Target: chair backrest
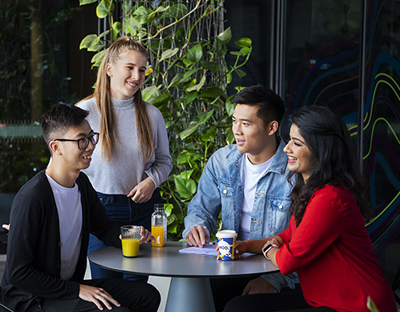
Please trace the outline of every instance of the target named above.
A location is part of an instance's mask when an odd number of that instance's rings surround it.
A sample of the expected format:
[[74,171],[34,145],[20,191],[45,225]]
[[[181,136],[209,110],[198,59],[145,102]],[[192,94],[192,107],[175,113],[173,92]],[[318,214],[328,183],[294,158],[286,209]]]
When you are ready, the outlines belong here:
[[4,304],[2,303],[1,292],[1,287],[0,290],[0,312],[13,312],[15,311],[11,309]]
[[4,223],[9,223],[9,219],[11,208],[12,203],[14,198],[16,194],[14,193],[0,193],[0,226]]
[[16,194],[14,193],[0,193],[0,254],[6,254],[6,248],[7,236],[1,234],[6,234],[5,230],[1,228],[2,223],[3,224],[9,224],[10,222],[10,213],[13,200]]

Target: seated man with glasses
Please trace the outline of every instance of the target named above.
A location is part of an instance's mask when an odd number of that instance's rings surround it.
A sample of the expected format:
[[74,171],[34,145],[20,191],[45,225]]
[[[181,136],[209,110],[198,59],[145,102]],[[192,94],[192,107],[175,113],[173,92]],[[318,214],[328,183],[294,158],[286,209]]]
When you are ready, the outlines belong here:
[[[80,171],[89,167],[92,154],[98,141],[98,133],[94,133],[86,119],[88,112],[71,105],[59,104],[54,106],[42,116],[42,129],[44,138],[50,150],[52,161],[50,165],[25,184],[16,195],[11,208],[7,261],[1,285],[3,302],[16,311],[97,311],[106,309],[116,311],[157,311],[161,296],[153,286],[143,282],[111,279],[83,280],[86,268],[86,256],[90,232],[102,240],[105,244],[121,248],[120,233],[119,226],[109,218],[96,193],[85,174]],[[151,234],[142,227],[141,242],[149,242]]]

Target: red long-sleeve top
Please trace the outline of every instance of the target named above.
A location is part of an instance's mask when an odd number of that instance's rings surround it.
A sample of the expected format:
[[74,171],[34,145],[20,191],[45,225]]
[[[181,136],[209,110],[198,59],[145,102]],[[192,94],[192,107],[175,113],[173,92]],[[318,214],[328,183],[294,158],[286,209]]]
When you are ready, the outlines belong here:
[[368,311],[366,304],[369,295],[381,312],[395,312],[396,308],[394,296],[390,286],[386,279],[373,251],[371,242],[364,223],[360,210],[352,193],[342,187],[326,185],[313,194],[307,206],[301,224],[296,228],[293,215],[287,229],[279,235],[285,244],[276,252],[276,262],[283,276],[297,271],[305,299],[313,307],[325,306],[340,311]]

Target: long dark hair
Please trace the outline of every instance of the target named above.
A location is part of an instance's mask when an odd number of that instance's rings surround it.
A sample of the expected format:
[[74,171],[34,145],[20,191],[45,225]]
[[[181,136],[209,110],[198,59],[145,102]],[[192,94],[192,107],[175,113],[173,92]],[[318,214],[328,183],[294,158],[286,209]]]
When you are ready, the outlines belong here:
[[351,191],[354,195],[361,212],[366,222],[372,218],[372,211],[364,195],[367,185],[362,176],[360,171],[360,167],[357,161],[357,155],[346,126],[340,115],[327,107],[317,106],[309,106],[298,109],[292,116],[292,121],[299,129],[300,134],[303,138],[314,159],[312,171],[305,184],[301,173],[291,172],[288,177],[288,181],[296,181],[293,189],[291,193],[291,200],[290,212],[295,218],[296,224],[299,225],[303,217],[308,202],[315,191],[327,184],[334,185],[340,185]]

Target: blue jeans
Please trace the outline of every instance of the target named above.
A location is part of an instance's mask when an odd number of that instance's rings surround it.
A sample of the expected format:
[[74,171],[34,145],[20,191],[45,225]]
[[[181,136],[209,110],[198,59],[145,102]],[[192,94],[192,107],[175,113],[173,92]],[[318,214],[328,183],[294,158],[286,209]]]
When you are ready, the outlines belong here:
[[[125,195],[110,195],[98,193],[98,197],[106,209],[108,216],[120,226],[125,225],[138,225],[142,226],[150,231],[151,229],[151,216],[154,210],[154,204],[162,203],[162,199],[160,193],[159,188],[156,188],[150,200],[144,203],[138,204],[133,201]],[[101,268],[94,264],[90,263],[92,279],[101,279],[106,278],[121,279],[137,281],[147,281],[148,276],[142,276],[131,274],[117,272]],[[103,242],[93,235],[90,235],[89,239],[88,254],[96,250],[107,247]]]

